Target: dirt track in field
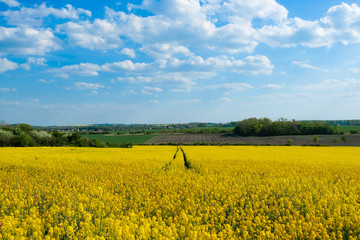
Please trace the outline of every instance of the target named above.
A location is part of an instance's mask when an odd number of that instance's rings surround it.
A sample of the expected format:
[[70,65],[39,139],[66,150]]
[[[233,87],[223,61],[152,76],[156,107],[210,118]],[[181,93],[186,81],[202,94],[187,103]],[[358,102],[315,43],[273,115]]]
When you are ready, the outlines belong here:
[[[286,145],[289,139],[291,140],[291,144],[296,146],[309,145],[320,144],[318,145],[337,146],[360,146],[360,134],[350,135],[346,136],[347,140],[346,142],[342,141],[342,135],[317,135],[319,140],[318,142],[313,142],[313,135],[299,136],[283,136],[261,137],[241,137],[230,134],[166,134],[162,135],[156,136],[145,142],[145,144],[176,144],[191,145],[195,144],[214,145],[282,145]],[[337,142],[334,142],[334,139],[337,139]]]

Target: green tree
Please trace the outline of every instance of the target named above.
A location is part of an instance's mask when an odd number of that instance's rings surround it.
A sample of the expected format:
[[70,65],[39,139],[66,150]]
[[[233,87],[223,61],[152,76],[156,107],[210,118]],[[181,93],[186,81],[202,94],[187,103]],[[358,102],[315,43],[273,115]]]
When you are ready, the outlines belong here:
[[24,133],[21,133],[21,134],[14,136],[11,141],[11,146],[18,147],[23,147],[34,146],[36,145],[34,140],[28,135]]
[[29,133],[34,129],[28,124],[20,124],[18,126],[17,124],[17,128],[22,132]]

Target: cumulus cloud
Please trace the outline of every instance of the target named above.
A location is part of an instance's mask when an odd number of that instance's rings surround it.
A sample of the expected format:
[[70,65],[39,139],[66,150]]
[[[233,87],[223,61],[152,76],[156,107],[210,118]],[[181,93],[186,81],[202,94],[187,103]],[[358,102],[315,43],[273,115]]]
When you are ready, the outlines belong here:
[[285,99],[287,102],[294,101],[294,100],[307,98],[311,96],[311,94],[307,93],[273,93],[269,94],[250,97],[257,100],[258,100],[262,102],[273,103],[283,103]]
[[316,70],[320,70],[320,68],[316,66],[310,64],[306,62],[298,61],[293,61],[292,64],[299,66],[301,68]]
[[288,19],[287,23],[276,25],[271,25],[263,26],[258,33],[260,38],[267,44],[271,46],[290,47],[299,45],[313,48],[320,47],[325,47],[329,48],[337,43],[341,43],[345,45],[352,43],[360,43],[360,7],[356,4],[352,4],[342,3],[342,4],[334,6],[329,9],[324,17],[313,21],[308,21],[298,18]]
[[180,60],[176,58],[172,58],[165,62],[161,62],[162,69],[166,67],[166,66],[175,67],[187,66],[187,68],[192,66],[197,68],[202,67],[208,69],[218,70],[225,71],[231,70],[235,72],[256,75],[263,74],[267,75],[271,74],[274,67],[266,56],[258,55],[253,56],[248,56],[240,60],[239,60],[226,56],[211,57],[204,59],[199,56],[193,56],[189,58],[184,60]]
[[7,92],[16,91],[16,88],[0,88],[0,92]]
[[112,49],[120,47],[122,45],[122,41],[119,34],[120,29],[116,25],[111,23],[106,20],[99,19],[95,19],[95,22],[83,21],[78,23],[74,22],[69,22],[57,26],[57,30],[58,32],[66,34],[68,38],[69,44],[73,46],[79,46],[85,48],[92,49]]
[[179,47],[176,52],[188,54],[190,51],[188,46],[206,48],[218,51],[234,53],[239,52],[252,52],[257,45],[256,30],[252,26],[252,20],[256,18],[266,19],[270,19],[274,21],[282,21],[287,15],[287,10],[282,6],[271,0],[241,1],[222,2],[218,1],[195,1],[191,0],[183,1],[174,0],[166,1],[150,1],[145,1],[140,5],[131,5],[131,8],[137,8],[144,9],[154,14],[154,15],[143,17],[132,14],[127,14],[123,12],[117,12],[108,8],[106,10],[106,16],[109,21],[118,25],[123,30],[123,34],[135,41],[144,44],[143,50],[149,54],[156,57],[168,57],[174,53],[167,49],[167,46],[176,43]]
[[206,79],[210,79],[218,75],[216,72],[200,72],[196,71],[180,72],[166,72],[156,71],[158,72],[153,72],[146,76],[119,77],[117,80],[122,82],[126,82],[134,84],[154,83],[171,84],[176,84],[178,88],[169,90],[172,92],[188,92],[192,90],[196,84],[196,81]]
[[104,88],[104,87],[102,84],[98,83],[94,84],[95,83],[79,82],[75,82],[75,88],[82,90],[88,90],[86,89],[96,90],[100,88]]
[[360,69],[355,67],[356,68],[349,68],[348,70],[354,73],[359,73],[360,71]]
[[156,93],[160,93],[164,91],[162,89],[158,87],[154,87],[144,86],[141,92],[143,94],[148,95],[152,95]]
[[[31,51],[44,53],[57,48],[51,30],[47,29],[31,28],[35,26],[43,26],[45,17],[52,17],[72,20],[56,26],[57,33],[65,34],[70,45],[91,49],[99,49],[103,50],[116,49],[123,46],[122,37],[140,44],[139,50],[157,60],[193,56],[196,49],[206,49],[212,52],[224,54],[243,52],[253,52],[258,44],[262,43],[275,47],[285,47],[304,46],[313,48],[318,47],[331,47],[337,43],[347,44],[360,42],[360,7],[356,4],[350,4],[344,3],[331,7],[322,18],[310,21],[295,17],[289,18],[287,9],[274,0],[244,0],[240,1],[188,0],[181,1],[177,0],[147,0],[138,5],[128,4],[129,12],[118,11],[105,7],[105,19],[85,19],[81,17],[91,17],[90,11],[68,5],[59,9],[48,6],[44,3],[30,8],[22,7],[18,10],[9,10],[1,13],[9,25],[21,26],[21,32],[31,29],[40,32],[43,38],[48,41],[33,47]],[[130,48],[123,48],[122,53],[135,59],[135,53]],[[135,9],[147,10],[148,15],[137,15]],[[16,1],[2,0],[13,6],[19,5]],[[33,41],[26,35],[21,37],[31,44]],[[8,39],[8,42],[17,42]],[[21,35],[19,30],[16,35]],[[6,34],[7,38],[12,35]],[[30,47],[25,50],[30,51]]]
[[17,69],[18,65],[17,63],[11,61],[6,58],[0,58],[0,73],[7,72],[5,71],[13,70]]
[[305,85],[303,86],[299,86],[298,89],[303,90],[331,90],[344,89],[348,89],[346,88],[352,89],[360,86],[360,80],[352,79],[341,80],[333,79],[328,79],[318,83]]
[[45,53],[60,49],[59,41],[54,35],[51,30],[47,29],[35,29],[26,27],[22,28],[12,28],[0,27],[0,55],[14,54],[17,55],[44,55]]
[[82,63],[74,65],[69,65],[59,68],[55,68],[48,71],[54,73],[57,75],[64,78],[68,78],[71,75],[94,76],[98,76],[100,71],[101,72],[118,72],[123,70],[132,71],[140,70],[144,69],[147,65],[146,63],[134,63],[130,60],[126,60],[121,62],[106,63],[102,65],[95,64],[91,63]]
[[199,99],[186,99],[184,100],[174,101],[173,103],[179,104],[183,104],[196,103],[201,103],[203,102]]
[[20,5],[20,3],[18,1],[14,0],[0,0],[0,2],[2,2],[6,4],[10,7],[19,7]]
[[283,84],[269,84],[263,85],[259,88],[270,89],[281,89],[285,87],[285,84],[281,83]]
[[28,59],[27,57],[27,62],[23,64],[20,65],[20,67],[26,69],[26,70],[30,70],[31,68],[31,66],[46,66],[45,61],[46,63],[46,59],[44,58],[39,58],[29,57]]
[[9,25],[18,26],[41,26],[43,23],[43,19],[49,16],[53,16],[57,18],[68,19],[78,19],[82,15],[86,16],[91,17],[91,12],[87,10],[80,8],[74,8],[72,5],[68,4],[65,7],[58,9],[51,7],[47,7],[45,2],[41,4],[33,7],[34,8],[21,7],[20,10],[11,10],[5,11],[0,13],[5,18]]
[[121,82],[138,83],[148,83],[153,81],[153,77],[141,76],[135,76],[133,77],[118,77],[117,80]]
[[113,71],[124,70],[133,71],[140,70],[144,69],[147,65],[146,63],[135,63],[130,60],[126,60],[124,61],[109,63],[103,65],[104,70],[107,71]]
[[189,56],[193,54],[191,52],[187,47],[179,45],[175,43],[157,43],[151,45],[145,44],[140,50],[144,52],[148,55],[158,59],[167,59],[172,57],[175,55],[180,55]]
[[360,7],[356,4],[348,4],[344,3],[330,8],[324,17],[313,21],[309,21],[298,18],[288,18],[288,12],[285,7],[272,0],[214,1],[179,1],[175,0],[163,1],[148,0],[139,5],[130,5],[130,9],[139,8],[153,13],[153,15],[144,17],[117,11],[106,8],[106,18],[111,22],[118,25],[123,31],[123,35],[129,37],[135,41],[143,44],[143,50],[155,57],[171,56],[171,51],[166,51],[166,44],[175,43],[186,51],[190,47],[202,47],[212,50],[232,53],[241,52],[252,52],[259,43],[263,43],[277,47],[291,47],[295,46],[318,47],[330,47],[339,42],[345,44],[360,42]]
[[128,48],[124,48],[123,50],[122,48],[121,54],[123,54],[132,58],[135,58],[136,56],[135,50],[133,49]]
[[209,89],[218,90],[235,91],[242,91],[253,87],[249,84],[245,83],[222,83],[224,84],[220,84],[210,85],[205,88]]
[[[231,53],[244,52],[252,52],[260,42],[277,47],[288,47],[299,46],[313,47],[330,47],[339,42],[345,44],[360,42],[360,7],[356,4],[349,5],[345,3],[331,7],[324,17],[313,21],[309,21],[299,18],[288,18],[288,12],[285,7],[272,0],[214,1],[195,1],[191,0],[183,1],[174,0],[164,1],[146,0],[140,5],[130,5],[130,10],[138,8],[146,10],[154,14],[145,17],[119,12],[106,8],[106,17],[108,21],[119,26],[122,30],[121,34],[143,45],[143,51],[156,58],[168,58],[177,52],[187,54],[191,52],[190,47],[198,47],[207,48],[211,50]],[[180,48],[167,47],[174,43]]]
[[222,97],[218,99],[220,100],[218,101],[227,102],[232,102],[232,100],[230,98]]
[[67,78],[71,75],[93,76],[98,76],[99,74],[98,72],[102,70],[102,66],[96,65],[98,64],[86,63],[81,63],[77,65],[69,65],[59,68],[49,70],[49,71],[54,73],[59,76],[65,78]]
[[42,79],[38,79],[38,82],[47,84],[55,82],[55,80],[48,80]]

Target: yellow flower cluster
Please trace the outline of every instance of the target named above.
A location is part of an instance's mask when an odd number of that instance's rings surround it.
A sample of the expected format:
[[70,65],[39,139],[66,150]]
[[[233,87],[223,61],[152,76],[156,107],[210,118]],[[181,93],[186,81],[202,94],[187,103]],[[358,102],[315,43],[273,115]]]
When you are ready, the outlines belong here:
[[65,148],[0,148],[0,239],[240,239],[360,239],[360,149],[348,147],[255,147],[221,146],[182,146],[188,163],[185,167],[183,152],[176,146],[136,146],[130,149]]

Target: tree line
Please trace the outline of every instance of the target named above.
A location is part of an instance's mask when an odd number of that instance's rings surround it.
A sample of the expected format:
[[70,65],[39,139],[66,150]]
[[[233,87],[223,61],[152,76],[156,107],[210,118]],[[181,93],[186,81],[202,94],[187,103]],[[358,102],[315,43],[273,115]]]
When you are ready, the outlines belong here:
[[20,124],[15,126],[2,126],[0,129],[0,147],[20,147],[43,146],[64,146],[87,147],[123,147],[128,148],[132,147],[132,143],[115,144],[117,143],[103,143],[96,139],[88,139],[81,136],[79,132],[67,133],[63,133],[56,131],[51,132],[47,131],[34,129],[34,128],[27,124]]
[[236,127],[233,129],[234,134],[241,136],[270,136],[293,135],[302,135],[325,134],[334,134],[338,133],[337,126],[331,126],[331,124],[327,122],[316,122],[318,121],[310,122],[299,122],[294,120],[290,121],[285,119],[281,119],[277,121],[272,121],[267,118],[259,118],[261,119],[253,118],[248,118],[237,123]]

